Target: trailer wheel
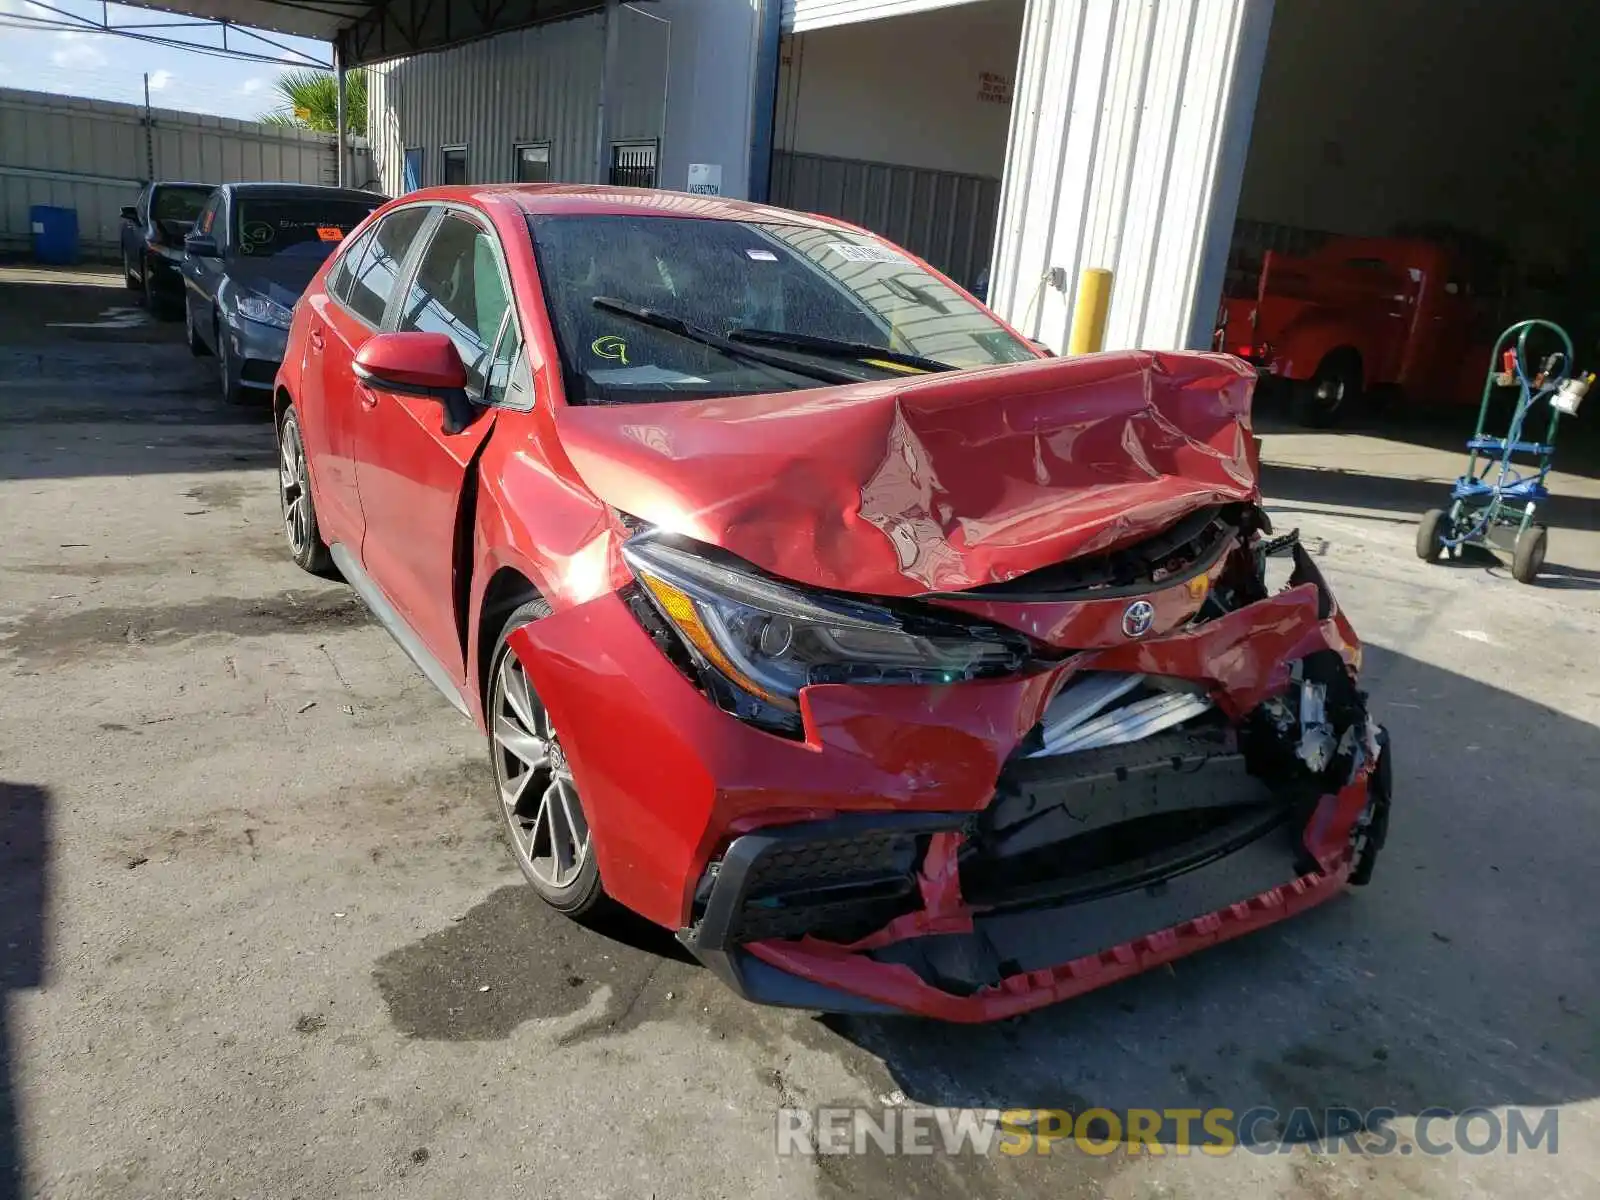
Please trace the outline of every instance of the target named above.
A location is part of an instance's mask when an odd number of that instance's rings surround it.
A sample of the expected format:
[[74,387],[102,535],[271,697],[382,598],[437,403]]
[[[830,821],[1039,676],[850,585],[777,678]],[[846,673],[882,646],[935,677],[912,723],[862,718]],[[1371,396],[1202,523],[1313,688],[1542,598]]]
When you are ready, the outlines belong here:
[[1443,509],[1430,509],[1423,515],[1419,524],[1416,537],[1416,551],[1419,558],[1427,562],[1437,561],[1442,555],[1444,548],[1443,541],[1447,516]]
[[1295,384],[1291,405],[1293,418],[1300,424],[1318,428],[1329,428],[1337,424],[1346,412],[1359,403],[1363,383],[1360,358],[1353,351],[1339,350],[1325,357],[1310,380]]
[[1524,584],[1532,584],[1537,577],[1545,561],[1547,542],[1547,528],[1542,525],[1532,525],[1518,537],[1513,555],[1512,574],[1517,581]]

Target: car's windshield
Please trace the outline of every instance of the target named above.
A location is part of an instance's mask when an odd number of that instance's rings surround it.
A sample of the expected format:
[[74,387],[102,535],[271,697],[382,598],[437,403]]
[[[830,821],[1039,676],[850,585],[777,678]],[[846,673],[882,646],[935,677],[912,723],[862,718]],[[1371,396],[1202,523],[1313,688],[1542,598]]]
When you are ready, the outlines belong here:
[[[836,383],[840,372],[866,380],[920,371],[917,367],[867,356],[873,347],[935,367],[976,367],[1031,360],[1031,350],[983,310],[895,249],[868,236],[816,225],[653,216],[538,215],[529,220],[546,295],[561,349],[571,402],[632,402],[768,392]],[[615,304],[595,305],[597,298],[679,319],[696,330],[760,349],[757,361],[630,317]],[[772,363],[774,354],[795,363],[794,372]]]
[[214,189],[198,186],[192,187],[168,186],[156,188],[153,215],[156,220],[193,223]]
[[234,231],[239,253],[250,258],[293,257],[320,260],[328,256],[348,232],[382,202],[376,199],[371,204],[356,200],[297,197],[256,197],[241,195],[234,202]]

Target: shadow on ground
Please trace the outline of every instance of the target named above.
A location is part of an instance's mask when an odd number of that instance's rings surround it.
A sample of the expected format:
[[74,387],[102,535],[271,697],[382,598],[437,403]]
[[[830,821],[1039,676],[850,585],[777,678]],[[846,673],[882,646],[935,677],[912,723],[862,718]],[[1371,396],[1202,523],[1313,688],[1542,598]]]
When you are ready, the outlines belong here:
[[[1369,401],[1350,413],[1333,430],[1311,430],[1291,420],[1285,403],[1278,396],[1257,394],[1254,417],[1256,432],[1266,434],[1325,433],[1365,435],[1459,455],[1464,469],[1467,457],[1466,443],[1477,426],[1478,404],[1456,407],[1408,403],[1402,396],[1380,401]],[[1557,428],[1555,466],[1563,472],[1588,478],[1600,478],[1600,420],[1595,411],[1600,405],[1590,398],[1576,419],[1564,418]],[[1492,401],[1485,427],[1492,436],[1503,436],[1509,428],[1515,406],[1513,393]],[[1524,440],[1543,440],[1548,430],[1549,410],[1540,404],[1525,421]]]
[[1395,810],[1389,841],[1373,883],[1297,919],[1086,997],[1014,1021],[968,1028],[897,1019],[822,1018],[836,1032],[880,1058],[910,1101],[1009,1108],[1251,1108],[1417,1112],[1428,1106],[1557,1105],[1600,1096],[1600,1049],[1594,1037],[1600,981],[1588,914],[1599,895],[1600,834],[1593,819],[1593,780],[1600,771],[1600,729],[1532,701],[1401,655],[1369,646],[1367,677],[1378,716],[1392,729],[1397,757]]
[[21,1101],[16,1059],[15,1024],[9,1010],[11,992],[44,986],[49,903],[48,870],[50,851],[49,793],[43,788],[0,780],[0,946],[5,948],[0,957],[0,1200],[21,1200],[25,1193]]
[[0,480],[64,479],[91,476],[239,470],[267,467],[277,461],[268,406],[231,407],[222,401],[213,359],[195,359],[185,346],[183,321],[155,321],[121,288],[54,282],[19,282],[14,272],[0,279]]
[[[1385,513],[1377,519],[1396,526],[1415,527],[1426,510],[1449,507],[1450,486],[1431,480],[1402,478],[1350,470],[1267,464],[1262,469],[1262,491],[1279,524],[1293,525],[1297,511],[1313,513],[1314,509],[1297,510],[1297,505],[1346,506]],[[1550,528],[1546,564],[1534,586],[1556,589],[1600,590],[1600,570],[1563,564],[1562,530],[1600,532],[1600,499],[1556,495],[1539,510],[1538,520]],[[1491,551],[1467,546],[1461,559],[1444,564],[1455,569],[1483,569],[1508,571],[1509,554],[1504,562]]]

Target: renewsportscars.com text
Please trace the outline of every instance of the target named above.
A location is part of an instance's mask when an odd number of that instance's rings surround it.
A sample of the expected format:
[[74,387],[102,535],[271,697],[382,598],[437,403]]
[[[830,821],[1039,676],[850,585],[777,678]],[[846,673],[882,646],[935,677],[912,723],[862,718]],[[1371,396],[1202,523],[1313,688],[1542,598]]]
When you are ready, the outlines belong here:
[[775,1124],[776,1152],[781,1156],[892,1154],[897,1155],[1046,1155],[1054,1153],[1165,1155],[1285,1154],[1302,1145],[1324,1154],[1407,1155],[1558,1153],[1559,1115],[1556,1109],[1425,1108],[1410,1116],[1386,1107],[1362,1111],[1345,1107],[1281,1111],[1265,1106],[1239,1111],[1223,1108],[1107,1110],[964,1109],[906,1106],[880,1109],[838,1107],[779,1109]]

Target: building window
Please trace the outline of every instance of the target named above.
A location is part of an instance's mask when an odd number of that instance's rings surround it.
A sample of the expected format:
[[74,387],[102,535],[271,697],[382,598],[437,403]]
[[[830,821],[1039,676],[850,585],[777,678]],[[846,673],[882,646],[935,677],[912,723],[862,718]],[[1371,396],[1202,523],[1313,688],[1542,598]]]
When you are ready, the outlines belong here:
[[468,182],[467,165],[467,147],[463,145],[441,147],[442,181],[445,185],[464,184]]
[[409,192],[417,190],[424,186],[424,176],[425,154],[423,148],[405,148],[403,155],[403,181],[402,192]]
[[542,143],[520,144],[515,147],[515,180],[521,183],[545,183],[550,181],[549,161],[550,157],[550,145],[547,141]]
[[612,144],[609,182],[613,185],[647,188],[656,187],[657,153],[656,141],[620,142]]

